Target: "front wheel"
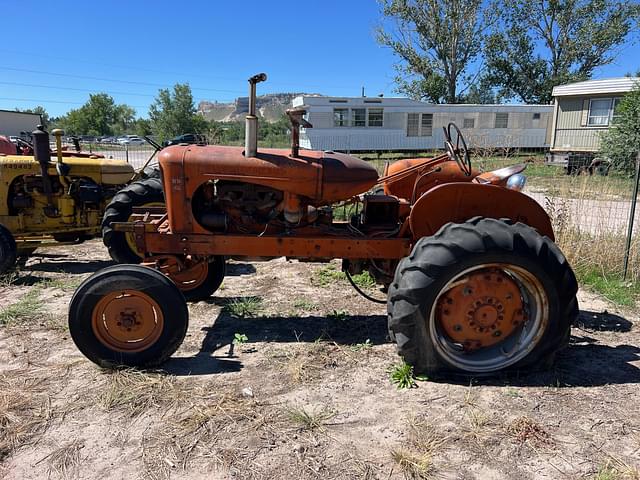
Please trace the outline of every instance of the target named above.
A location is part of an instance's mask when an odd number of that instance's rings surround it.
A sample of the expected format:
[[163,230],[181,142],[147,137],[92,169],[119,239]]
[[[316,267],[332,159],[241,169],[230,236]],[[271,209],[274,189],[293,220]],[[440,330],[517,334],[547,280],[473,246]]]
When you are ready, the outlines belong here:
[[18,253],[15,240],[11,232],[7,228],[0,224],[0,276],[15,267]]
[[71,336],[78,349],[90,360],[103,367],[125,366],[134,367],[152,367],[164,362],[177,350],[185,337],[188,325],[188,311],[183,295],[173,282],[164,275],[152,269],[136,265],[118,265],[101,270],[85,280],[75,292],[69,307],[69,327]]
[[435,375],[453,372],[476,375],[488,375],[507,370],[544,368],[552,363],[555,353],[568,341],[571,324],[578,316],[576,279],[564,256],[553,242],[522,222],[512,225],[499,220],[478,218],[462,224],[447,224],[434,236],[421,239],[415,246],[410,256],[400,262],[390,289],[388,305],[390,335],[397,342],[399,354],[419,372]]

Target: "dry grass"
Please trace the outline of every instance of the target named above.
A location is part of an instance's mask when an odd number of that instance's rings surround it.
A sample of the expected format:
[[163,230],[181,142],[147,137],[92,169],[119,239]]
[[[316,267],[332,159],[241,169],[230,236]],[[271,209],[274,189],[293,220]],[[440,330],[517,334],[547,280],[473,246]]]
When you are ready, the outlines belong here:
[[125,413],[130,417],[134,417],[144,412],[161,407],[168,408],[187,397],[189,393],[186,388],[179,383],[175,377],[161,373],[153,373],[130,369],[105,371],[103,379],[94,392],[96,403],[108,412],[115,411]]
[[161,427],[152,433],[143,440],[143,459],[148,478],[167,479],[174,470],[186,471],[192,462],[199,460],[205,461],[207,468],[238,468],[246,470],[245,459],[252,451],[246,445],[250,437],[259,434],[262,439],[275,438],[274,428],[281,424],[281,420],[276,410],[241,396],[229,389],[221,390],[214,385],[208,385],[192,391],[183,406],[177,406],[167,414],[168,421]]
[[46,316],[42,311],[44,306],[43,302],[40,298],[41,289],[34,287],[20,297],[18,301],[0,310],[0,325],[12,326],[25,323],[33,322],[41,319]]
[[521,416],[512,421],[506,428],[507,433],[519,443],[522,444],[528,444],[534,447],[549,445],[553,445],[553,441],[549,433],[538,423],[532,419],[526,416]]
[[290,421],[295,424],[298,429],[312,431],[318,430],[322,431],[328,423],[337,413],[326,406],[319,408],[307,408],[296,406],[286,408],[286,414]]
[[49,394],[50,384],[49,379],[53,372],[39,372],[44,374],[38,375],[32,370],[22,370],[6,372],[0,375],[0,461],[20,447],[32,443],[47,429],[53,417],[53,413]]
[[287,348],[278,348],[271,350],[267,353],[269,360],[276,364],[280,370],[286,374],[289,380],[295,384],[305,384],[320,379],[327,374],[327,369],[334,369],[339,366],[343,366],[344,362],[357,362],[357,357],[355,353],[332,342],[318,340],[312,343],[296,343]]
[[84,447],[84,442],[75,440],[56,449],[47,457],[48,462],[48,473],[50,477],[53,474],[60,478],[64,479],[79,478],[79,469],[82,458],[81,451]]
[[594,479],[595,480],[640,480],[640,469],[636,466],[630,465],[619,458],[612,455],[609,455],[606,461],[599,467]]
[[406,479],[418,479],[422,480],[427,479],[436,478],[437,469],[433,459],[442,456],[442,451],[446,446],[448,438],[441,434],[423,417],[413,417],[408,420],[408,426],[407,439],[400,448],[392,450],[391,455],[392,459],[399,468]]

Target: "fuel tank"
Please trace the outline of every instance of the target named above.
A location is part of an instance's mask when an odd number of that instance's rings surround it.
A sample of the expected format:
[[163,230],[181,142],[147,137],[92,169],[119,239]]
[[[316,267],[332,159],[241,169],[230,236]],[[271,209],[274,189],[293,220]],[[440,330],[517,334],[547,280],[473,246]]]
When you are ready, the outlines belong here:
[[352,156],[332,152],[310,151],[300,151],[299,157],[292,157],[289,150],[281,149],[260,149],[255,157],[244,157],[242,147],[185,145],[177,145],[164,148],[158,157],[163,172],[165,185],[172,185],[173,190],[181,190],[175,185],[183,185],[187,196],[207,180],[220,179],[246,182],[261,185],[308,198],[311,204],[320,205],[344,200],[369,190],[376,182],[378,178],[376,169],[364,161]]

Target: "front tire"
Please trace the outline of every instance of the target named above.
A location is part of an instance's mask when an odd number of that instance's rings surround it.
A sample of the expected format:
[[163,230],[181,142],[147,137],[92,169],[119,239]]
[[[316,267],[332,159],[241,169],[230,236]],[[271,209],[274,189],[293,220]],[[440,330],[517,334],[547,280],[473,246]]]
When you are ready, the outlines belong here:
[[508,370],[534,369],[549,366],[558,350],[568,342],[571,325],[578,315],[577,284],[574,274],[558,247],[548,237],[543,237],[530,227],[521,223],[509,224],[499,220],[478,218],[461,224],[446,224],[434,236],[424,238],[417,242],[411,254],[400,262],[389,292],[388,309],[389,333],[397,344],[399,354],[419,372],[437,376],[450,373],[460,373],[482,376]]
[[69,312],[69,327],[71,336],[78,349],[90,360],[102,367],[126,366],[131,367],[153,367],[166,361],[178,348],[184,339],[188,326],[188,310],[183,295],[173,282],[164,275],[152,269],[136,265],[117,265],[102,270],[85,280],[76,291],[70,303]]
[[111,226],[112,222],[124,222],[129,221],[135,207],[164,205],[163,185],[158,178],[148,178],[130,184],[117,193],[106,207],[102,224],[102,230],[103,242],[107,248],[112,259],[118,263],[124,263],[137,264],[141,262],[142,258],[135,248],[135,243],[132,233],[115,231]]
[[17,260],[17,248],[15,240],[11,232],[7,228],[0,224],[0,275],[1,275],[14,268]]

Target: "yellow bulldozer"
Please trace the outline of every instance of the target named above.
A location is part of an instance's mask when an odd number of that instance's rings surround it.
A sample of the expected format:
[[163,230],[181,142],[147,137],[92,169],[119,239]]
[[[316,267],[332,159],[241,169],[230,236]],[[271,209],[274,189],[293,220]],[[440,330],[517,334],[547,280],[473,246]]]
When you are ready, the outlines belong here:
[[[0,173],[0,275],[13,268],[19,260],[23,261],[38,248],[56,243],[77,243],[99,236],[102,232],[103,215],[114,198],[122,190],[120,197],[127,197],[116,203],[117,211],[111,205],[111,217],[128,218],[134,207],[163,202],[162,183],[152,175],[137,174],[131,165],[123,161],[107,159],[100,155],[63,150],[61,138],[64,132],[58,129],[51,132],[56,136],[56,148],[53,152],[50,147],[49,134],[40,125],[33,133],[32,155],[13,154],[12,147],[0,151]],[[116,254],[131,260],[136,257],[135,242],[124,234],[110,234],[110,241]]]

